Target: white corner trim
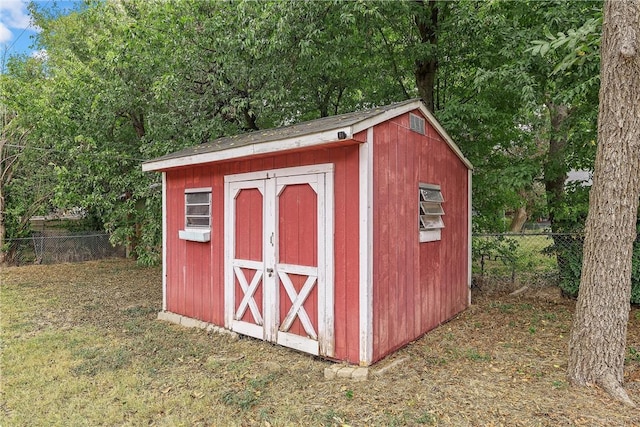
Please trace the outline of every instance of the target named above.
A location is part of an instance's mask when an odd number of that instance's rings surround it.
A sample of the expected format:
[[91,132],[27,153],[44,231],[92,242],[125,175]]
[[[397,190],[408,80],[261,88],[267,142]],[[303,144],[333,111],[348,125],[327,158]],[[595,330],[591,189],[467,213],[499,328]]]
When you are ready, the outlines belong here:
[[468,305],[471,305],[471,297],[472,275],[472,210],[473,212],[472,203],[472,171],[470,168],[468,171],[468,275],[467,279],[468,285]]
[[[334,173],[332,164],[331,170],[322,175],[324,178],[324,230],[321,231],[328,237],[324,243],[324,263],[325,296],[324,315],[325,339],[320,341],[320,347],[323,354],[330,357],[335,356],[335,256],[334,252],[335,232],[335,218]],[[322,239],[318,236],[318,242]]]
[[185,230],[179,230],[179,239],[184,240],[198,242],[209,242],[211,234],[210,229],[204,229],[200,230],[196,229],[187,229]]
[[373,357],[373,127],[368,127],[367,132],[366,143],[359,145],[359,278],[359,364],[365,366],[370,365]]
[[167,236],[167,183],[166,172],[162,172],[162,290],[163,296],[162,303],[163,311],[166,311],[167,305],[167,243],[168,245]]

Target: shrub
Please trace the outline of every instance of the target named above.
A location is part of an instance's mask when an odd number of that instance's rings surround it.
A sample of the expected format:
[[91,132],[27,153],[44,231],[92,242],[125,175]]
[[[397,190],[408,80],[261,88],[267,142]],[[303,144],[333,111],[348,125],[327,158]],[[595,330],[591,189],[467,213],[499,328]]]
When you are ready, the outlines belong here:
[[[558,235],[554,237],[554,245],[552,249],[556,254],[558,260],[559,274],[559,285],[564,294],[573,297],[577,297],[579,288],[583,255],[583,236]],[[632,285],[630,302],[636,304],[640,304],[640,236],[634,243],[632,259],[632,270],[631,279]]]

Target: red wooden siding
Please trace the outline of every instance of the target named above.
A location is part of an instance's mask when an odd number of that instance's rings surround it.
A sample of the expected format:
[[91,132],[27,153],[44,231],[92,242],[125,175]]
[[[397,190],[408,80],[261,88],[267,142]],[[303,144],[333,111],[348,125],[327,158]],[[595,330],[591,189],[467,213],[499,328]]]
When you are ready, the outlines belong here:
[[212,270],[210,246],[194,242],[178,241],[182,244],[176,244],[178,240],[178,230],[183,229],[185,220],[184,192],[185,188],[199,188],[212,186],[212,180],[208,176],[200,174],[197,169],[185,169],[172,174],[175,178],[167,181],[167,192],[168,196],[167,211],[167,226],[169,230],[173,230],[174,241],[167,245],[167,259],[172,261],[167,265],[172,267],[172,276],[179,279],[174,281],[175,285],[167,288],[167,310],[207,321],[213,321],[211,306],[216,300],[211,284]]
[[[343,141],[341,146],[245,160],[238,160],[217,164],[209,164],[166,171],[167,189],[167,278],[166,283],[167,311],[203,320],[224,327],[224,175],[288,167],[327,163],[334,163],[334,203],[335,207],[334,226],[335,303],[334,316],[335,358],[357,363],[359,359],[359,304],[358,284],[359,278],[358,241],[358,193],[358,144],[346,145],[349,141]],[[184,188],[212,187],[212,216],[211,241],[206,243],[190,242],[178,239],[178,230],[184,229]],[[254,243],[245,248],[254,256]]]
[[[468,241],[468,169],[428,123],[425,136],[409,130],[409,115],[405,114],[374,127],[374,259],[373,264],[374,296],[373,309],[374,323],[373,362],[413,340],[467,307]],[[418,224],[418,186],[420,182],[440,185],[445,200],[443,204],[445,225],[440,241],[419,243]]]

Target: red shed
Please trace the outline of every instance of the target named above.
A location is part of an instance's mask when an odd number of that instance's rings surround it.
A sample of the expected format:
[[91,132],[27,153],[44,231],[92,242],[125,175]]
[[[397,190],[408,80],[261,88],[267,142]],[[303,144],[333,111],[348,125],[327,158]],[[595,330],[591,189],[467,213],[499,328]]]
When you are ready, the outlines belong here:
[[223,138],[145,162],[142,170],[163,172],[163,318],[180,323],[198,321],[335,360],[368,366],[457,314],[470,304],[471,250],[471,165],[421,101],[415,99],[378,108],[324,118],[290,126]]

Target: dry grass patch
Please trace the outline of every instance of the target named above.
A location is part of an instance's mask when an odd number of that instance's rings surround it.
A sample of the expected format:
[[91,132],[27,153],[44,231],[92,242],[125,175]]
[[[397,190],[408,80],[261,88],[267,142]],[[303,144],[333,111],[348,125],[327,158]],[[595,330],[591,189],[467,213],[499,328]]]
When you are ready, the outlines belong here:
[[[521,426],[556,426],[560,425],[621,426],[640,425],[640,414],[612,402],[598,389],[575,390],[565,380],[567,342],[574,302],[561,298],[557,288],[530,290],[517,297],[476,294],[472,308],[371,368],[373,372],[399,359],[407,359],[381,376],[371,375],[370,381],[324,380],[323,371],[329,362],[253,339],[233,339],[228,336],[187,329],[154,319],[161,305],[161,270],[138,267],[129,261],[113,260],[78,264],[10,268],[2,270],[0,292],[2,355],[2,388],[0,392],[0,426],[39,425],[154,425],[158,426],[227,425],[371,425],[388,426],[421,425],[454,426],[500,425]],[[640,403],[640,310],[632,309],[626,377],[630,397]]]

